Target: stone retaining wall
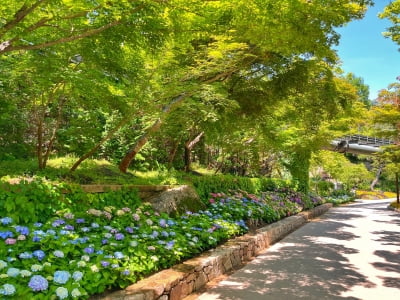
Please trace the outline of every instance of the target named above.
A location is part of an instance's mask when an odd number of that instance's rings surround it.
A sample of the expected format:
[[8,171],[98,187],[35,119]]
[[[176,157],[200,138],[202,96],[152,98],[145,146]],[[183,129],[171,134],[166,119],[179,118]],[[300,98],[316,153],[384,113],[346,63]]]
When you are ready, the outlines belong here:
[[333,204],[324,204],[313,209],[284,219],[259,229],[253,234],[249,234],[233,239],[222,245],[214,249],[210,250],[195,258],[188,260],[169,269],[164,270],[142,280],[130,286],[123,290],[104,295],[93,296],[91,300],[179,300],[200,289],[206,285],[206,283],[221,275],[226,273],[250,260],[262,251],[281,239],[304,224],[309,220],[323,214],[331,208]]

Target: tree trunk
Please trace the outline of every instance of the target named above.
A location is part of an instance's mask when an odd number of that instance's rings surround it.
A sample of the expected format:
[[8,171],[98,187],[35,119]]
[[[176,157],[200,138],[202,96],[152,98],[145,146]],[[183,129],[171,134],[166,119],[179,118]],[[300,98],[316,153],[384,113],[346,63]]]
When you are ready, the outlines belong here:
[[171,150],[169,154],[168,163],[168,169],[172,168],[173,164],[173,162],[175,158],[180,142],[179,140],[177,141],[175,141],[175,142],[172,149]]
[[70,169],[70,173],[71,172],[75,171],[82,162],[91,156],[99,149],[102,144],[108,140],[123,126],[127,124],[130,119],[127,118],[120,121],[115,128],[108,133],[101,141],[92,148],[85,154],[78,159]]
[[309,173],[310,167],[311,151],[307,149],[299,149],[291,154],[290,161],[286,166],[291,174],[293,179],[298,182],[298,189],[307,195],[309,191]]
[[43,169],[44,168],[43,165],[43,124],[42,119],[39,119],[37,123],[37,151],[38,165],[39,169]]
[[398,172],[396,172],[395,175],[396,190],[397,204],[398,205],[400,204],[399,191],[399,179]]
[[383,169],[384,164],[380,164],[376,173],[375,177],[370,186],[370,190],[373,191],[375,186],[378,182]]
[[52,134],[49,140],[49,142],[45,154],[44,152],[43,160],[42,165],[43,163],[43,169],[47,166],[47,162],[51,153],[53,146],[57,136],[57,132],[59,128],[62,121],[62,114],[64,106],[64,104],[66,101],[66,97],[62,96],[61,95],[58,110],[56,123],[53,128]]
[[185,163],[185,172],[190,172],[191,168],[190,169],[191,161],[191,152],[194,146],[199,142],[201,138],[204,134],[204,132],[202,132],[196,136],[193,140],[188,140],[185,144],[185,159],[184,157]]

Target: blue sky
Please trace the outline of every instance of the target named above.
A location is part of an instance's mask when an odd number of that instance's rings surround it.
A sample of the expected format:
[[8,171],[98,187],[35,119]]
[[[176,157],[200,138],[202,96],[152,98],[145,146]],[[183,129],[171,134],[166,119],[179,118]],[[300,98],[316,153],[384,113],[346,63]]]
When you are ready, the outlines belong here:
[[342,68],[346,73],[351,72],[364,79],[364,83],[370,87],[370,100],[377,98],[377,92],[381,89],[396,81],[396,77],[400,75],[400,53],[399,51],[400,45],[395,44],[391,39],[385,38],[381,34],[392,24],[387,20],[378,19],[377,15],[391,0],[375,0],[375,5],[368,10],[363,20],[354,21],[343,27],[337,30],[341,35],[340,43],[336,48],[339,56],[342,62]]

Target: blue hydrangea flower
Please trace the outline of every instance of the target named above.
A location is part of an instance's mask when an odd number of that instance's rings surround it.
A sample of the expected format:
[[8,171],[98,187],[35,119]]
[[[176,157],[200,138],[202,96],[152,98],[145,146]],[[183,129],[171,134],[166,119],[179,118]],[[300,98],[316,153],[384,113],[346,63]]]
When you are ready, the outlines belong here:
[[48,282],[43,276],[39,275],[35,275],[33,276],[32,276],[28,284],[29,287],[34,291],[42,291],[47,290],[48,286]]
[[15,230],[19,233],[24,235],[28,235],[29,233],[30,232],[28,228],[24,226],[21,226],[17,225],[16,227],[15,225]]
[[32,237],[32,241],[35,242],[39,242],[42,238],[39,236],[36,235]]
[[54,282],[60,284],[64,284],[68,281],[71,276],[71,274],[67,271],[56,271],[54,274]]
[[115,258],[120,259],[124,258],[124,254],[121,252],[114,252],[114,254]]
[[14,267],[10,268],[7,271],[7,275],[11,277],[16,277],[20,274],[20,270],[16,268],[12,268]]
[[55,250],[53,253],[54,256],[59,258],[63,258],[64,256],[64,252],[60,250]]
[[72,274],[72,278],[76,281],[80,281],[83,277],[83,273],[79,271],[76,271]]
[[86,232],[85,233],[90,231],[90,228],[86,227],[82,227],[81,230],[82,232]]
[[125,276],[126,276],[130,275],[130,271],[128,270],[124,270],[120,273]]
[[33,227],[38,227],[38,228],[43,226],[43,224],[39,222],[37,222],[33,224],[35,226]]
[[3,239],[11,238],[15,235],[10,231],[0,231],[0,237]]
[[174,241],[170,241],[166,244],[165,248],[168,250],[171,250],[173,247],[175,243]]
[[32,253],[28,252],[24,252],[20,254],[19,257],[19,258],[24,259],[29,259],[33,257]]
[[13,219],[9,217],[3,217],[5,218],[1,218],[0,221],[3,225],[7,225],[12,223],[13,221]]
[[64,299],[68,297],[69,293],[68,294],[68,289],[67,289],[63,287],[58,287],[56,290],[56,294],[59,298],[60,299]]
[[12,295],[16,292],[16,288],[11,284],[4,284],[2,288],[0,288],[0,295],[4,295],[8,296]]
[[92,228],[98,228],[101,226],[97,223],[93,222],[91,225]]
[[36,250],[33,252],[33,256],[37,258],[40,262],[45,256],[45,252],[41,250]]
[[102,239],[102,245],[104,245],[108,243],[108,240],[106,239]]
[[53,227],[57,227],[61,225],[64,225],[65,223],[66,222],[62,219],[59,219],[55,220],[52,224]]

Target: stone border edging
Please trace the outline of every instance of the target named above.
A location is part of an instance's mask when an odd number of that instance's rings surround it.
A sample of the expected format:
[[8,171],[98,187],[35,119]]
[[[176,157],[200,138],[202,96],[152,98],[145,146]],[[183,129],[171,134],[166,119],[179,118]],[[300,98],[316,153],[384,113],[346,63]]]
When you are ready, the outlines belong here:
[[332,207],[332,203],[327,203],[307,211],[288,217],[259,229],[253,234],[249,233],[233,239],[214,249],[209,250],[196,257],[183,262],[168,269],[163,270],[138,282],[127,287],[126,289],[114,292],[107,295],[99,295],[91,297],[92,300],[179,300],[200,289],[213,279],[228,272],[250,260],[255,256],[290,233],[303,225],[309,220],[317,217],[323,214]]

